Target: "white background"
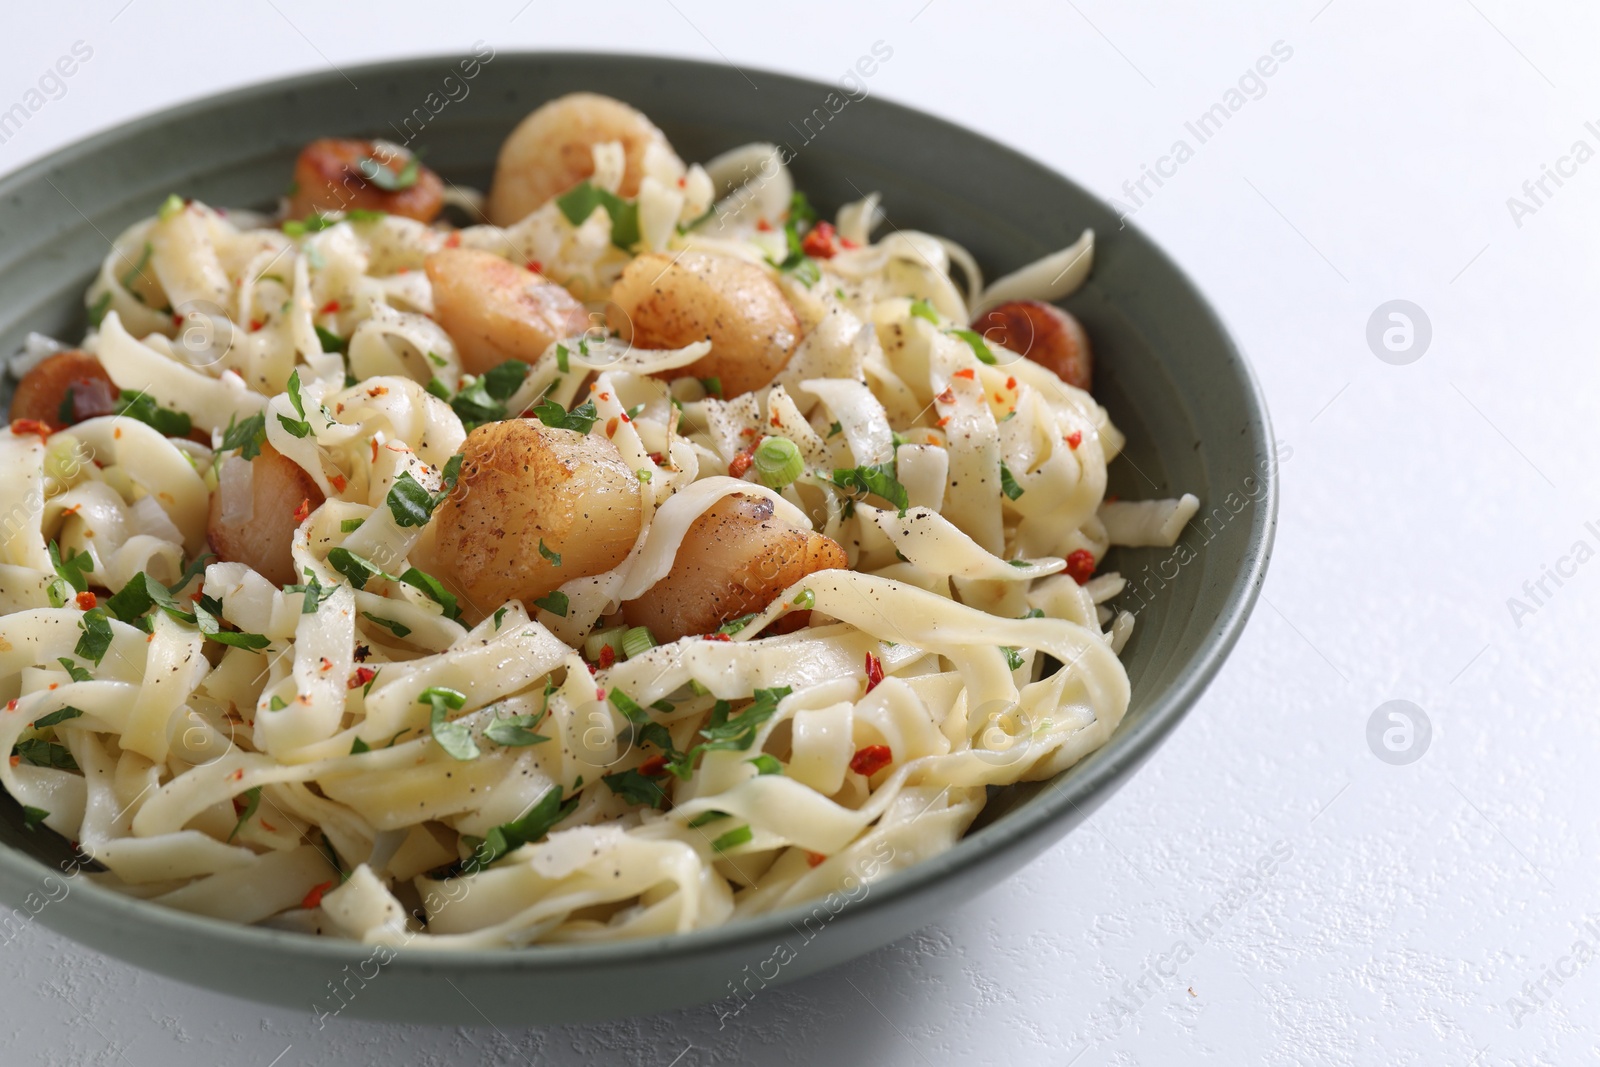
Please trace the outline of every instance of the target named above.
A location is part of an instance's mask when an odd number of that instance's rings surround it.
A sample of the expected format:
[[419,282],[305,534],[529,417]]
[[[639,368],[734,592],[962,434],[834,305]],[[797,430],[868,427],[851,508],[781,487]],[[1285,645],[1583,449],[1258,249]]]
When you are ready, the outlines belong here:
[[[793,11],[692,1],[533,3],[339,5],[300,0],[201,5],[108,0],[12,6],[0,46],[0,110],[79,39],[94,56],[0,151],[7,170],[88,133],[181,100],[278,75],[467,47],[612,49],[694,56],[833,80],[879,39],[894,49],[869,89],[990,133],[1111,197],[1157,159],[1278,40],[1294,54],[1136,215],[1214,300],[1261,376],[1284,445],[1282,523],[1263,602],[1212,690],[1142,772],[1085,825],[1019,876],[898,944],[829,973],[763,994],[722,1030],[709,1008],[592,1026],[505,1032],[315,1021],[179,986],[91,954],[38,928],[9,944],[0,971],[0,1056],[6,1063],[176,1065],[877,1063],[882,1064],[1581,1064],[1600,1060],[1600,964],[1571,953],[1600,907],[1596,892],[1596,623],[1600,562],[1586,562],[1534,601],[1522,590],[1584,541],[1600,549],[1595,358],[1600,161],[1587,163],[1517,223],[1505,202],[1582,139],[1600,150],[1595,10],[1491,0],[1001,4],[815,2]],[[1409,767],[1382,763],[1367,745],[1368,716],[1392,698],[1419,704],[1435,728],[1430,748]],[[1420,304],[1433,325],[1431,347],[1405,367],[1379,361],[1364,338],[1373,309],[1396,297]],[[1198,936],[1186,925],[1215,908],[1221,928]],[[1510,596],[1536,609],[1514,620]]]

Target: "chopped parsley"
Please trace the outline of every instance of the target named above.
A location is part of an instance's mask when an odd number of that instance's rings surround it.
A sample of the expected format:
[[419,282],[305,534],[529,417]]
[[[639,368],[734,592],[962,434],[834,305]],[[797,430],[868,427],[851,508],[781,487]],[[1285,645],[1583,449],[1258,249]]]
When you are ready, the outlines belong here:
[[759,775],[783,774],[783,765],[777,758],[767,753],[763,753],[746,761],[756,767]]
[[243,459],[250,460],[259,455],[266,440],[264,412],[258,412],[237,423],[232,417],[224,433],[219,452],[238,450]]
[[36,807],[24,805],[22,809],[24,814],[25,828],[31,832],[46,819],[50,816],[50,812]]
[[82,710],[72,706],[64,706],[56,711],[49,713],[33,722],[33,729],[41,730],[84,715]]
[[449,719],[450,712],[462,708],[465,702],[465,695],[458,691],[443,687],[428,687],[419,697],[418,703],[431,706],[430,727],[433,737],[443,750],[457,760],[466,761],[477,758],[480,754],[468,725]]
[[247,632],[221,630],[219,618],[223,609],[221,601],[203,594],[195,603],[195,619],[202,634],[209,639],[225,645],[259,651],[268,646],[271,642],[265,635]]
[[992,366],[997,364],[998,360],[988,346],[983,336],[977,332],[969,329],[953,328],[947,332],[967,343],[981,363]]
[[484,736],[499,745],[510,747],[526,746],[540,743],[550,740],[546,736],[535,733],[533,729],[541,718],[543,714],[502,717],[493,719],[484,731]]
[[556,401],[550,400],[539,403],[533,409],[533,413],[546,427],[567,429],[586,435],[599,416],[593,401],[586,401],[569,412]]
[[112,294],[108,289],[87,306],[88,323],[91,328],[99,328],[112,302]]
[[401,527],[420,527],[427,523],[436,507],[445,500],[455,488],[463,460],[461,453],[452,456],[443,468],[441,490],[432,494],[407,471],[401,473],[388,492],[386,502],[396,524]]
[[508,360],[496,366],[477,378],[449,400],[453,410],[469,426],[507,419],[509,412],[504,403],[514,395],[526,379],[530,369],[527,363],[517,360]]
[[553,551],[548,548],[541,537],[538,546],[539,554],[545,559],[551,562],[554,567],[562,567],[562,558],[561,554]]
[[387,165],[371,157],[363,158],[357,162],[357,169],[362,177],[385,192],[400,192],[411,188],[416,184],[420,171],[419,160],[412,155],[398,171]]
[[456,621],[460,620],[461,614],[456,597],[446,589],[438,579],[412,566],[399,576],[399,581],[420,591],[440,605],[446,617]]
[[576,794],[564,803],[561,798],[562,790],[559,785],[551,788],[520,818],[491,829],[486,837],[474,848],[473,853],[465,865],[465,869],[474,871],[490,865],[507,853],[527,844],[533,843],[544,837],[552,827],[571,814],[580,801]]
[[92,662],[98,666],[112,642],[113,634],[105,610],[95,607],[84,613],[78,624],[83,632],[75,645],[74,653],[78,658]]
[[1024,662],[1024,657],[1018,648],[1013,646],[1000,646],[1000,649],[1005,656],[1009,669],[1015,671],[1021,668]]
[[320,345],[324,352],[335,353],[343,353],[347,351],[348,340],[337,335],[317,324],[314,329]]
[[93,675],[86,669],[75,663],[70,657],[58,657],[58,660],[74,682],[85,682],[93,680]]
[[719,854],[747,843],[753,839],[753,831],[749,825],[745,825],[726,832],[713,840],[710,847]]
[[292,420],[284,415],[278,415],[278,419],[286,431],[296,438],[304,438],[311,433],[310,423],[306,420],[298,369],[292,372],[287,384],[287,391],[291,404],[299,418]]
[[665,809],[668,799],[666,794],[658,780],[643,774],[636,768],[606,775],[601,779],[613,793],[621,797],[629,803],[643,805],[658,809]]
[[255,814],[259,806],[262,790],[262,786],[255,786],[245,791],[243,795],[247,798],[245,805],[233,829],[225,840],[230,843],[245,825]]
[[570,603],[568,595],[556,589],[543,597],[534,599],[533,603],[540,608],[560,617],[566,617],[569,611]]
[[1024,494],[1024,490],[1018,483],[1003,461],[1000,468],[1001,489],[1007,498],[1014,501]]
[[29,739],[17,743],[12,750],[12,755],[28,765],[64,770],[76,771],[80,769],[68,749],[59,743],[40,739]]
[[611,220],[611,241],[617,248],[627,251],[640,240],[637,202],[626,200],[585,180],[572,189],[556,198],[556,203],[563,216],[574,226],[580,226],[591,217],[596,208],[604,208]]
[[394,580],[392,576],[364,557],[341,546],[330,550],[326,558],[329,565],[349,580],[356,589],[364,589],[368,581],[374,578]]
[[121,391],[115,413],[145,423],[167,437],[186,437],[192,430],[192,418],[186,413],[159,406],[148,394],[142,391],[135,392]]
[[410,628],[399,622],[394,620],[377,616],[369,612],[363,611],[362,616],[374,623],[390,630],[396,638],[404,638],[412,632]]

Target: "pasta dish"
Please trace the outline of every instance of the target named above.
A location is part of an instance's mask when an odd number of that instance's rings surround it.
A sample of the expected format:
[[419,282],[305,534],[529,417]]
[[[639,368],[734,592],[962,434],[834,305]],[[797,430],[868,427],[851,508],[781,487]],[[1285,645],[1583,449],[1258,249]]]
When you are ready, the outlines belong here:
[[487,196],[448,183],[402,147],[379,141],[324,139],[305,146],[277,213],[230,210],[174,195],[116,239],[85,296],[90,328],[74,348],[35,334],[11,365],[18,382],[0,449],[0,577],[0,781],[32,829],[70,839],[95,882],[190,913],[380,944],[477,948],[638,937],[709,927],[884,877],[953,846],[985,806],[988,787],[1052,777],[1106,741],[1128,708],[1130,683],[1118,657],[1135,620],[1110,606],[1124,579],[1096,571],[1111,545],[1174,545],[1197,500],[1108,500],[1105,470],[1125,441],[1093,396],[1090,339],[1057,302],[1088,276],[1094,236],[989,284],[959,244],[888,225],[875,193],[819,218],[771,144],[755,144],[688,166],[646,116],[617,100],[577,93],[540,106],[506,140]]

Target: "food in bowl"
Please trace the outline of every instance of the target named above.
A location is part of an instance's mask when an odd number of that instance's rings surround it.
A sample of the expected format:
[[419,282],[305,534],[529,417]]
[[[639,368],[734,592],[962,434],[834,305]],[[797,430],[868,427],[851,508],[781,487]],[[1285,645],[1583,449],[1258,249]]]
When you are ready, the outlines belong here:
[[305,147],[278,215],[216,209],[174,196],[118,237],[86,296],[92,328],[75,349],[38,337],[19,358],[0,505],[0,740],[13,752],[0,780],[34,826],[67,836],[113,888],[198,914],[377,943],[474,947],[639,937],[717,925],[891,873],[952,846],[983,808],[987,786],[1051,777],[1106,741],[1128,706],[1128,680],[1117,657],[1134,619],[1107,607],[1123,579],[1095,571],[1110,545],[1173,544],[1198,501],[1107,502],[1104,479],[1124,441],[1093,396],[1091,342],[1075,319],[1055,306],[1091,269],[1093,237],[986,286],[970,254],[947,239],[882,226],[875,195],[819,219],[771,145],[751,145],[687,166],[648,118],[617,100],[577,93],[542,105],[509,136],[487,198],[448,184],[403,149],[380,141],[320,140]]

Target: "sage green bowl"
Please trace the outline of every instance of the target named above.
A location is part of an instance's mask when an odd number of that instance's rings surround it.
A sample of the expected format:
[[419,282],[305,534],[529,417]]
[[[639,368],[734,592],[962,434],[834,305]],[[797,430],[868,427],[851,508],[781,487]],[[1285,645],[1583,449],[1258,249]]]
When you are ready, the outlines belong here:
[[983,817],[956,847],[855,895],[687,935],[616,943],[489,951],[387,950],[193,917],[104,890],[73,870],[70,846],[53,833],[27,831],[18,805],[0,797],[0,899],[17,911],[0,913],[0,928],[34,919],[86,945],[175,979],[246,998],[347,1016],[466,1025],[547,1023],[646,1013],[726,997],[738,983],[786,981],[822,970],[900,938],[1016,871],[1079,823],[1134,771],[1200,696],[1240,633],[1264,576],[1276,516],[1276,470],[1267,414],[1251,372],[1200,293],[1163,252],[1076,184],[1012,150],[926,114],[814,81],[687,61],[616,55],[501,53],[466,77],[459,58],[416,59],[278,81],[187,104],[94,136],[0,180],[0,352],[15,351],[30,329],[73,341],[86,329],[81,296],[114,236],[174,192],[216,205],[270,208],[287,184],[298,147],[320,135],[413,137],[429,164],[452,181],[486,190],[499,144],[520,118],[550,97],[581,89],[607,93],[641,108],[665,131],[684,160],[700,160],[755,139],[787,143],[796,182],[825,213],[874,189],[882,193],[891,226],[947,235],[967,247],[990,278],[1071,244],[1087,226],[1098,236],[1091,280],[1065,303],[1092,337],[1097,363],[1096,395],[1128,437],[1127,453],[1112,464],[1111,491],[1132,499],[1196,493],[1203,507],[1177,550],[1121,550],[1108,562],[1138,583],[1138,624],[1123,656],[1132,684],[1131,710],[1108,744],[1052,781],[995,789]]

